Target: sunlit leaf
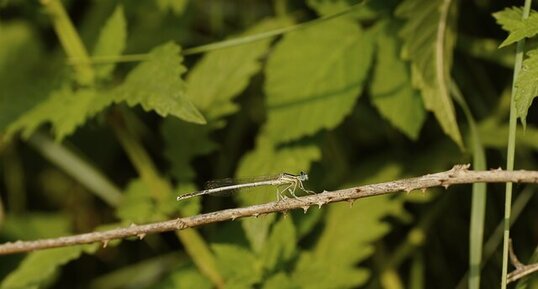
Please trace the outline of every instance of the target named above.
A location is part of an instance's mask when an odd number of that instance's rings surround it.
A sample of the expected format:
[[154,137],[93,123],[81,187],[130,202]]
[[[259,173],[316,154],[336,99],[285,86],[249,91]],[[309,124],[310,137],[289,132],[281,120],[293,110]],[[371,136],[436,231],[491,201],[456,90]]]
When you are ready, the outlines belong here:
[[[260,58],[266,53],[273,38],[267,38],[262,40],[236,46],[216,50],[206,53],[202,59],[198,62],[187,76],[187,97],[198,109],[202,111],[207,118],[214,120],[237,110],[237,105],[232,102],[233,98],[243,91],[247,86],[251,77],[258,72],[261,68]],[[286,26],[291,24],[290,19],[267,19],[259,23],[237,37],[246,37]]]
[[377,39],[375,68],[370,86],[370,96],[373,103],[383,117],[387,118],[392,125],[396,127],[412,139],[417,139],[420,130],[425,119],[425,113],[422,101],[417,91],[415,91],[411,85],[409,68],[398,56],[400,48],[399,41],[395,37],[398,26],[396,22],[382,23],[376,32]]
[[538,96],[538,49],[535,49],[528,52],[528,57],[523,61],[522,68],[516,80],[516,87],[514,99],[515,103],[517,116],[521,119],[524,127],[526,127],[526,119],[528,111],[535,97]]
[[143,62],[130,72],[123,84],[112,91],[117,102],[125,101],[130,106],[140,105],[147,111],[154,111],[165,118],[169,114],[189,122],[201,124],[205,124],[206,121],[196,108],[185,96],[185,83],[180,77],[186,70],[182,63],[182,57],[180,53],[180,47],[171,42],[154,48],[149,54],[149,60]]
[[48,122],[52,123],[56,139],[60,140],[72,133],[89,118],[113,102],[127,102],[130,106],[141,105],[147,111],[154,111],[164,117],[170,114],[186,121],[197,123],[205,123],[204,118],[184,96],[184,84],[179,75],[185,70],[181,63],[181,57],[179,53],[179,46],[171,43],[155,48],[150,54],[150,60],[139,65],[129,73],[125,82],[111,91],[99,92],[92,89],[83,89],[74,90],[68,85],[64,85],[61,89],[54,91],[48,99],[40,103],[24,114],[8,127],[7,137],[20,130],[24,137],[28,137],[41,125]]
[[164,280],[151,288],[158,289],[188,289],[192,288],[203,289],[209,289],[214,287],[208,279],[192,266],[182,266],[175,269],[166,276],[165,275]]
[[225,244],[213,244],[211,247],[215,253],[218,268],[225,279],[227,287],[234,288],[251,288],[251,286],[262,279],[262,267],[255,255],[251,252],[237,245]]
[[503,47],[509,45],[525,38],[532,37],[538,33],[538,14],[535,10],[531,10],[528,18],[522,20],[523,9],[519,7],[510,7],[512,8],[507,8],[502,11],[497,12],[493,14],[498,24],[500,24],[505,31],[509,32],[509,36],[503,41],[499,47]]
[[301,288],[287,275],[283,272],[280,272],[268,278],[264,283],[262,289],[297,289]]
[[[383,220],[388,216],[398,216],[402,214],[403,208],[403,200],[386,195],[356,200],[352,208],[347,204],[332,204],[328,209],[323,230],[319,240],[311,252],[304,251],[300,256],[297,266],[293,274],[294,279],[304,288],[355,288],[365,283],[370,274],[370,270],[357,268],[356,264],[370,256],[374,250],[374,242],[390,232],[390,225]],[[388,166],[375,176],[363,182],[367,183],[374,183],[378,180],[391,176],[398,172],[392,166]]]
[[396,15],[407,20],[400,31],[400,35],[404,41],[402,52],[402,56],[411,62],[413,85],[421,91],[423,100],[426,108],[434,113],[444,132],[461,147],[463,146],[462,140],[456,119],[454,107],[449,92],[449,82],[452,63],[452,54],[455,40],[454,25],[454,5],[452,0],[407,0],[398,5]]
[[[119,4],[104,26],[101,31],[93,52],[93,56],[114,56],[121,55],[125,47],[126,39],[127,37],[126,22],[122,6]],[[96,76],[102,79],[108,78],[111,74],[116,64],[110,63],[112,64],[101,64],[95,66]]]
[[51,249],[40,251],[30,253],[22,262],[16,270],[11,272],[2,282],[0,285],[0,289],[13,289],[34,288],[38,288],[48,281],[58,269],[60,267],[73,260],[78,258],[84,252],[92,253],[98,248],[97,245],[80,245],[78,246],[74,246]]
[[268,113],[267,122],[264,131],[274,142],[286,142],[316,133],[322,129],[330,129],[336,127],[351,111],[363,88],[363,84],[370,66],[372,58],[372,37],[364,33],[356,23],[344,18],[338,18],[321,24],[287,34],[276,46],[267,63],[265,89]]
[[263,261],[263,266],[269,271],[273,270],[290,260],[297,250],[296,243],[297,243],[294,225],[290,217],[284,217],[275,223],[272,229],[266,245],[262,248],[261,257]]
[[148,188],[143,181],[137,180],[130,183],[128,186],[120,204],[117,209],[116,214],[119,218],[125,221],[139,224],[161,220],[165,217],[156,210],[156,206],[152,198]]
[[[135,223],[139,224],[160,221],[167,219],[169,214],[176,211],[180,211],[186,214],[194,214],[198,213],[200,208],[198,199],[190,199],[177,203],[174,199],[175,195],[166,200],[161,200],[154,197],[146,184],[142,180],[138,179],[129,183],[123,198],[117,209],[116,214],[122,221],[129,223]],[[189,185],[185,185],[175,193],[178,195],[185,192],[193,191],[194,187]]]
[[61,88],[53,92],[48,99],[40,103],[24,114],[9,126],[6,133],[7,138],[17,131],[22,131],[23,137],[28,138],[38,128],[45,123],[51,123],[57,140],[60,140],[74,132],[76,128],[84,123],[88,117],[101,110],[110,103],[111,99],[104,96],[98,96],[95,90],[89,89],[80,89],[74,92],[70,86],[66,85]]

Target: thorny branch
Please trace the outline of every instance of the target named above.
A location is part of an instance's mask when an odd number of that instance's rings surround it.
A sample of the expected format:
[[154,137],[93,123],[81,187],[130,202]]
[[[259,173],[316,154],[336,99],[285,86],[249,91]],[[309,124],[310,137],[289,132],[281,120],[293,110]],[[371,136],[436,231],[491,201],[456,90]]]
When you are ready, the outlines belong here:
[[538,272],[538,263],[537,263],[526,265],[520,262],[513,250],[512,240],[510,238],[509,245],[509,254],[512,264],[516,269],[508,274],[507,275],[507,284],[518,280],[527,275],[529,275],[533,273]]
[[261,215],[277,212],[286,212],[293,209],[303,209],[305,213],[312,206],[317,206],[321,208],[322,205],[335,202],[348,201],[352,202],[357,199],[402,191],[409,192],[416,190],[424,191],[431,187],[442,186],[447,188],[451,185],[483,182],[490,183],[504,183],[508,182],[523,183],[538,183],[538,171],[506,171],[499,169],[487,171],[476,171],[468,170],[469,165],[456,165],[450,170],[418,177],[356,187],[334,191],[327,191],[314,195],[304,196],[296,199],[291,198],[269,203],[241,208],[229,209],[188,217],[178,218],[166,221],[141,225],[136,225],[99,232],[95,232],[56,238],[27,241],[8,242],[0,245],[0,254],[8,254],[60,247],[101,242],[105,248],[110,240],[136,236],[142,239],[146,234],[186,229],[212,223],[252,216],[257,217]]

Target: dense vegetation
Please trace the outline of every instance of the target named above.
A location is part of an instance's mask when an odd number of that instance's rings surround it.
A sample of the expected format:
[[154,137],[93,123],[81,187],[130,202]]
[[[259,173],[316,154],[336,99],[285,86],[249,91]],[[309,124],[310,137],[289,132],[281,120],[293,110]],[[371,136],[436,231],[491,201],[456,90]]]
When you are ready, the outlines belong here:
[[[537,170],[538,118],[531,104],[537,93],[538,51],[532,37],[538,32],[538,13],[531,11],[528,20],[522,20],[523,8],[509,8],[496,1],[417,0],[360,2],[343,0],[273,1],[164,0],[150,1],[32,1],[0,0],[0,218],[0,242],[54,237],[150,222],[275,201],[274,188],[255,189],[223,198],[196,198],[176,203],[176,195],[197,190],[208,180],[307,171],[311,179],[304,185],[317,192],[441,171],[460,163],[471,163],[474,169],[507,167],[509,123],[519,117],[516,135],[515,168]],[[0,288],[216,288],[349,288],[464,288],[468,286],[487,288],[498,288],[501,281],[504,185],[474,185],[365,198],[352,204],[343,203],[214,224],[200,228],[106,243],[68,247],[0,257]],[[511,234],[517,254],[524,263],[538,259],[538,199],[533,186],[515,185]],[[515,82],[513,74],[521,64],[515,47],[528,52]],[[538,277],[518,284],[518,288],[538,288]]]

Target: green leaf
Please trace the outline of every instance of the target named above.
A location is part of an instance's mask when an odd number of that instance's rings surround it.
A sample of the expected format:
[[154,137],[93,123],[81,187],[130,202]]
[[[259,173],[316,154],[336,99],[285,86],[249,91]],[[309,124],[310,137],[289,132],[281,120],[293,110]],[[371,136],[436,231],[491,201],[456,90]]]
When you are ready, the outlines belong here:
[[66,136],[74,132],[76,128],[84,123],[89,116],[92,116],[110,103],[111,99],[101,95],[97,95],[96,91],[89,89],[80,89],[74,92],[69,85],[65,85],[58,90],[52,92],[49,98],[35,106],[20,117],[7,128],[6,135],[7,138],[11,137],[16,131],[22,131],[23,137],[28,138],[39,126],[50,121],[57,140],[61,140]]
[[[328,209],[324,227],[319,240],[311,252],[301,253],[297,267],[294,271],[293,278],[304,288],[355,288],[365,283],[367,278],[370,274],[369,270],[356,268],[356,264],[364,260],[374,252],[374,242],[380,239],[390,231],[390,225],[383,220],[389,216],[401,216],[403,211],[403,199],[385,195],[356,200],[352,208],[347,204],[332,204]],[[385,178],[397,174],[400,170],[389,164],[369,180],[363,180],[368,183],[373,183],[380,177]]]
[[297,250],[296,245],[297,241],[296,239],[295,228],[290,216],[285,216],[275,223],[273,227],[266,245],[262,248],[261,257],[264,266],[268,271],[272,271],[281,266],[291,259]]
[[262,267],[256,256],[249,251],[239,246],[228,244],[214,244],[210,246],[215,253],[217,265],[226,282],[227,288],[251,288],[252,285],[260,281],[262,277]]
[[[360,285],[365,283],[369,275],[368,270],[356,268],[349,266],[348,267],[340,266],[338,263],[334,264],[328,263],[311,252],[305,251],[301,253],[295,269],[292,275],[292,280],[298,284],[300,288],[324,289],[351,288],[356,288]],[[340,244],[333,246],[336,247],[340,247]]]
[[167,275],[164,280],[156,285],[151,287],[155,289],[188,289],[193,288],[202,289],[206,289],[214,288],[213,284],[204,276],[197,270],[192,266],[182,266],[177,268]]
[[140,64],[129,73],[124,83],[112,91],[116,101],[117,102],[125,101],[129,106],[141,105],[146,111],[154,111],[163,117],[165,117],[170,114],[186,121],[201,124],[206,124],[205,119],[192,103],[185,97],[185,83],[180,77],[186,70],[182,63],[182,57],[180,53],[180,47],[171,42],[154,48],[149,54],[149,60]]
[[280,272],[276,274],[267,279],[264,283],[262,289],[297,289],[301,288],[285,273],[284,272]]
[[165,218],[156,211],[156,206],[149,192],[150,190],[143,181],[138,179],[129,183],[120,204],[117,208],[116,215],[122,220],[127,222],[138,223],[138,224],[161,220]]
[[[256,149],[248,154],[241,160],[237,174],[237,178],[252,177],[254,173],[259,176],[262,175],[275,175],[284,172],[292,173],[296,174],[301,171],[307,171],[313,161],[319,160],[321,153],[318,147],[311,145],[300,145],[287,147],[280,149],[275,149],[271,144],[269,140],[262,137],[258,141]],[[241,219],[241,223],[253,250],[258,253],[265,247],[268,234],[269,227],[276,217],[272,214],[263,217],[254,219],[252,218]],[[239,203],[244,206],[263,203],[272,201],[276,201],[276,188],[272,187],[255,189],[257,188],[250,189],[246,192],[241,192],[237,194]]]
[[410,138],[416,140],[425,119],[425,113],[422,101],[419,94],[415,91],[411,85],[409,68],[398,56],[400,48],[399,41],[395,37],[395,32],[398,27],[396,21],[382,23],[375,31],[377,36],[376,42],[377,46],[376,52],[377,52],[374,71],[370,88],[370,96],[374,105],[379,111],[382,116],[389,120],[391,124],[400,130]]
[[402,56],[411,62],[412,79],[413,85],[421,91],[423,100],[426,108],[434,113],[444,132],[462,148],[463,143],[456,119],[454,107],[449,92],[449,82],[452,63],[452,54],[455,40],[454,23],[455,18],[452,12],[455,10],[451,0],[406,0],[399,5],[396,11],[396,15],[407,20],[400,31],[400,35],[404,41]]
[[527,52],[528,57],[523,61],[522,68],[516,80],[515,86],[516,86],[514,99],[516,108],[516,114],[521,120],[524,127],[526,127],[526,117],[533,100],[538,94],[538,48]]
[[[121,220],[127,223],[146,223],[159,221],[167,219],[169,214],[173,212],[180,211],[183,213],[194,214],[198,213],[200,209],[199,199],[192,199],[183,201],[179,203],[173,201],[173,196],[166,200],[157,199],[152,195],[149,187],[140,178],[130,182],[123,197],[119,206],[117,207],[116,214]],[[194,186],[183,183],[175,193],[178,194],[194,191]]]
[[503,47],[509,45],[525,38],[532,37],[538,33],[538,12],[531,10],[528,19],[522,19],[523,9],[519,7],[511,7],[495,13],[493,13],[493,16],[496,20],[498,24],[500,24],[505,31],[509,32],[509,36],[501,43],[499,47]]
[[12,289],[35,288],[43,287],[41,286],[50,280],[57,270],[58,268],[71,261],[78,258],[84,252],[93,253],[97,249],[97,245],[80,245],[78,246],[74,246],[44,250],[30,253],[21,263],[17,269],[13,271],[4,279],[0,285],[0,289]]
[[[238,109],[236,104],[232,103],[233,98],[242,92],[247,86],[251,77],[258,72],[261,68],[260,58],[266,54],[273,38],[267,38],[262,40],[228,48],[216,50],[206,53],[187,76],[187,96],[197,108],[201,110],[208,119],[215,120],[226,115],[234,112]],[[289,25],[291,21],[287,19],[267,19],[257,24],[246,32],[241,35],[243,37],[257,34]]]
[[[122,6],[119,4],[100,32],[100,34],[93,51],[93,56],[116,56],[121,55],[125,48],[127,34],[125,17]],[[94,66],[96,76],[102,79],[109,78],[116,64],[103,64]]]
[[212,141],[209,136],[213,129],[209,124],[205,126],[183,122],[173,118],[165,118],[161,128],[161,132],[164,138],[166,147],[164,153],[171,165],[171,174],[179,180],[191,180],[196,175],[190,163],[195,157],[207,154],[217,149],[217,144]]
[[266,69],[266,81],[264,89],[267,95],[268,118],[264,131],[275,143],[291,141],[317,132],[322,129],[330,129],[336,127],[351,111],[361,91],[372,60],[372,38],[367,34],[363,33],[359,26],[348,19],[338,18],[309,28],[289,33],[278,43],[270,57]]

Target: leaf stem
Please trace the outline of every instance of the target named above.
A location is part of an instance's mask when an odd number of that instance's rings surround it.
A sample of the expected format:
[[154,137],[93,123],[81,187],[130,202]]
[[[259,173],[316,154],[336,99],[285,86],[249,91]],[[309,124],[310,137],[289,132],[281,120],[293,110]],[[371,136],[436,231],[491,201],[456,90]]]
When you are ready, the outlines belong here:
[[86,49],[70,18],[64,8],[60,0],[41,0],[41,4],[45,7],[52,20],[54,28],[59,39],[68,58],[80,59],[82,62],[75,65],[76,78],[80,85],[92,85],[94,81],[95,75],[93,68],[88,64],[90,58]]
[[197,54],[214,50],[226,48],[249,43],[277,36],[294,31],[302,29],[334,19],[345,15],[353,11],[364,4],[367,1],[362,1],[343,11],[330,15],[321,17],[311,21],[294,25],[257,34],[218,42],[186,49],[182,52],[185,55]]
[[[516,54],[514,68],[512,87],[512,91],[510,103],[509,131],[507,153],[507,162],[506,169],[511,172],[514,168],[515,144],[517,123],[517,119],[515,101],[515,93],[517,88],[515,86],[518,75],[522,65],[525,47],[525,38],[517,42]],[[511,182],[507,182],[505,190],[505,199],[504,222],[504,230],[503,251],[502,270],[501,289],[506,289],[507,282],[509,250],[510,220],[511,211],[512,189],[513,187]],[[524,19],[528,18],[530,11],[531,0],[525,0],[525,4],[522,17]]]

